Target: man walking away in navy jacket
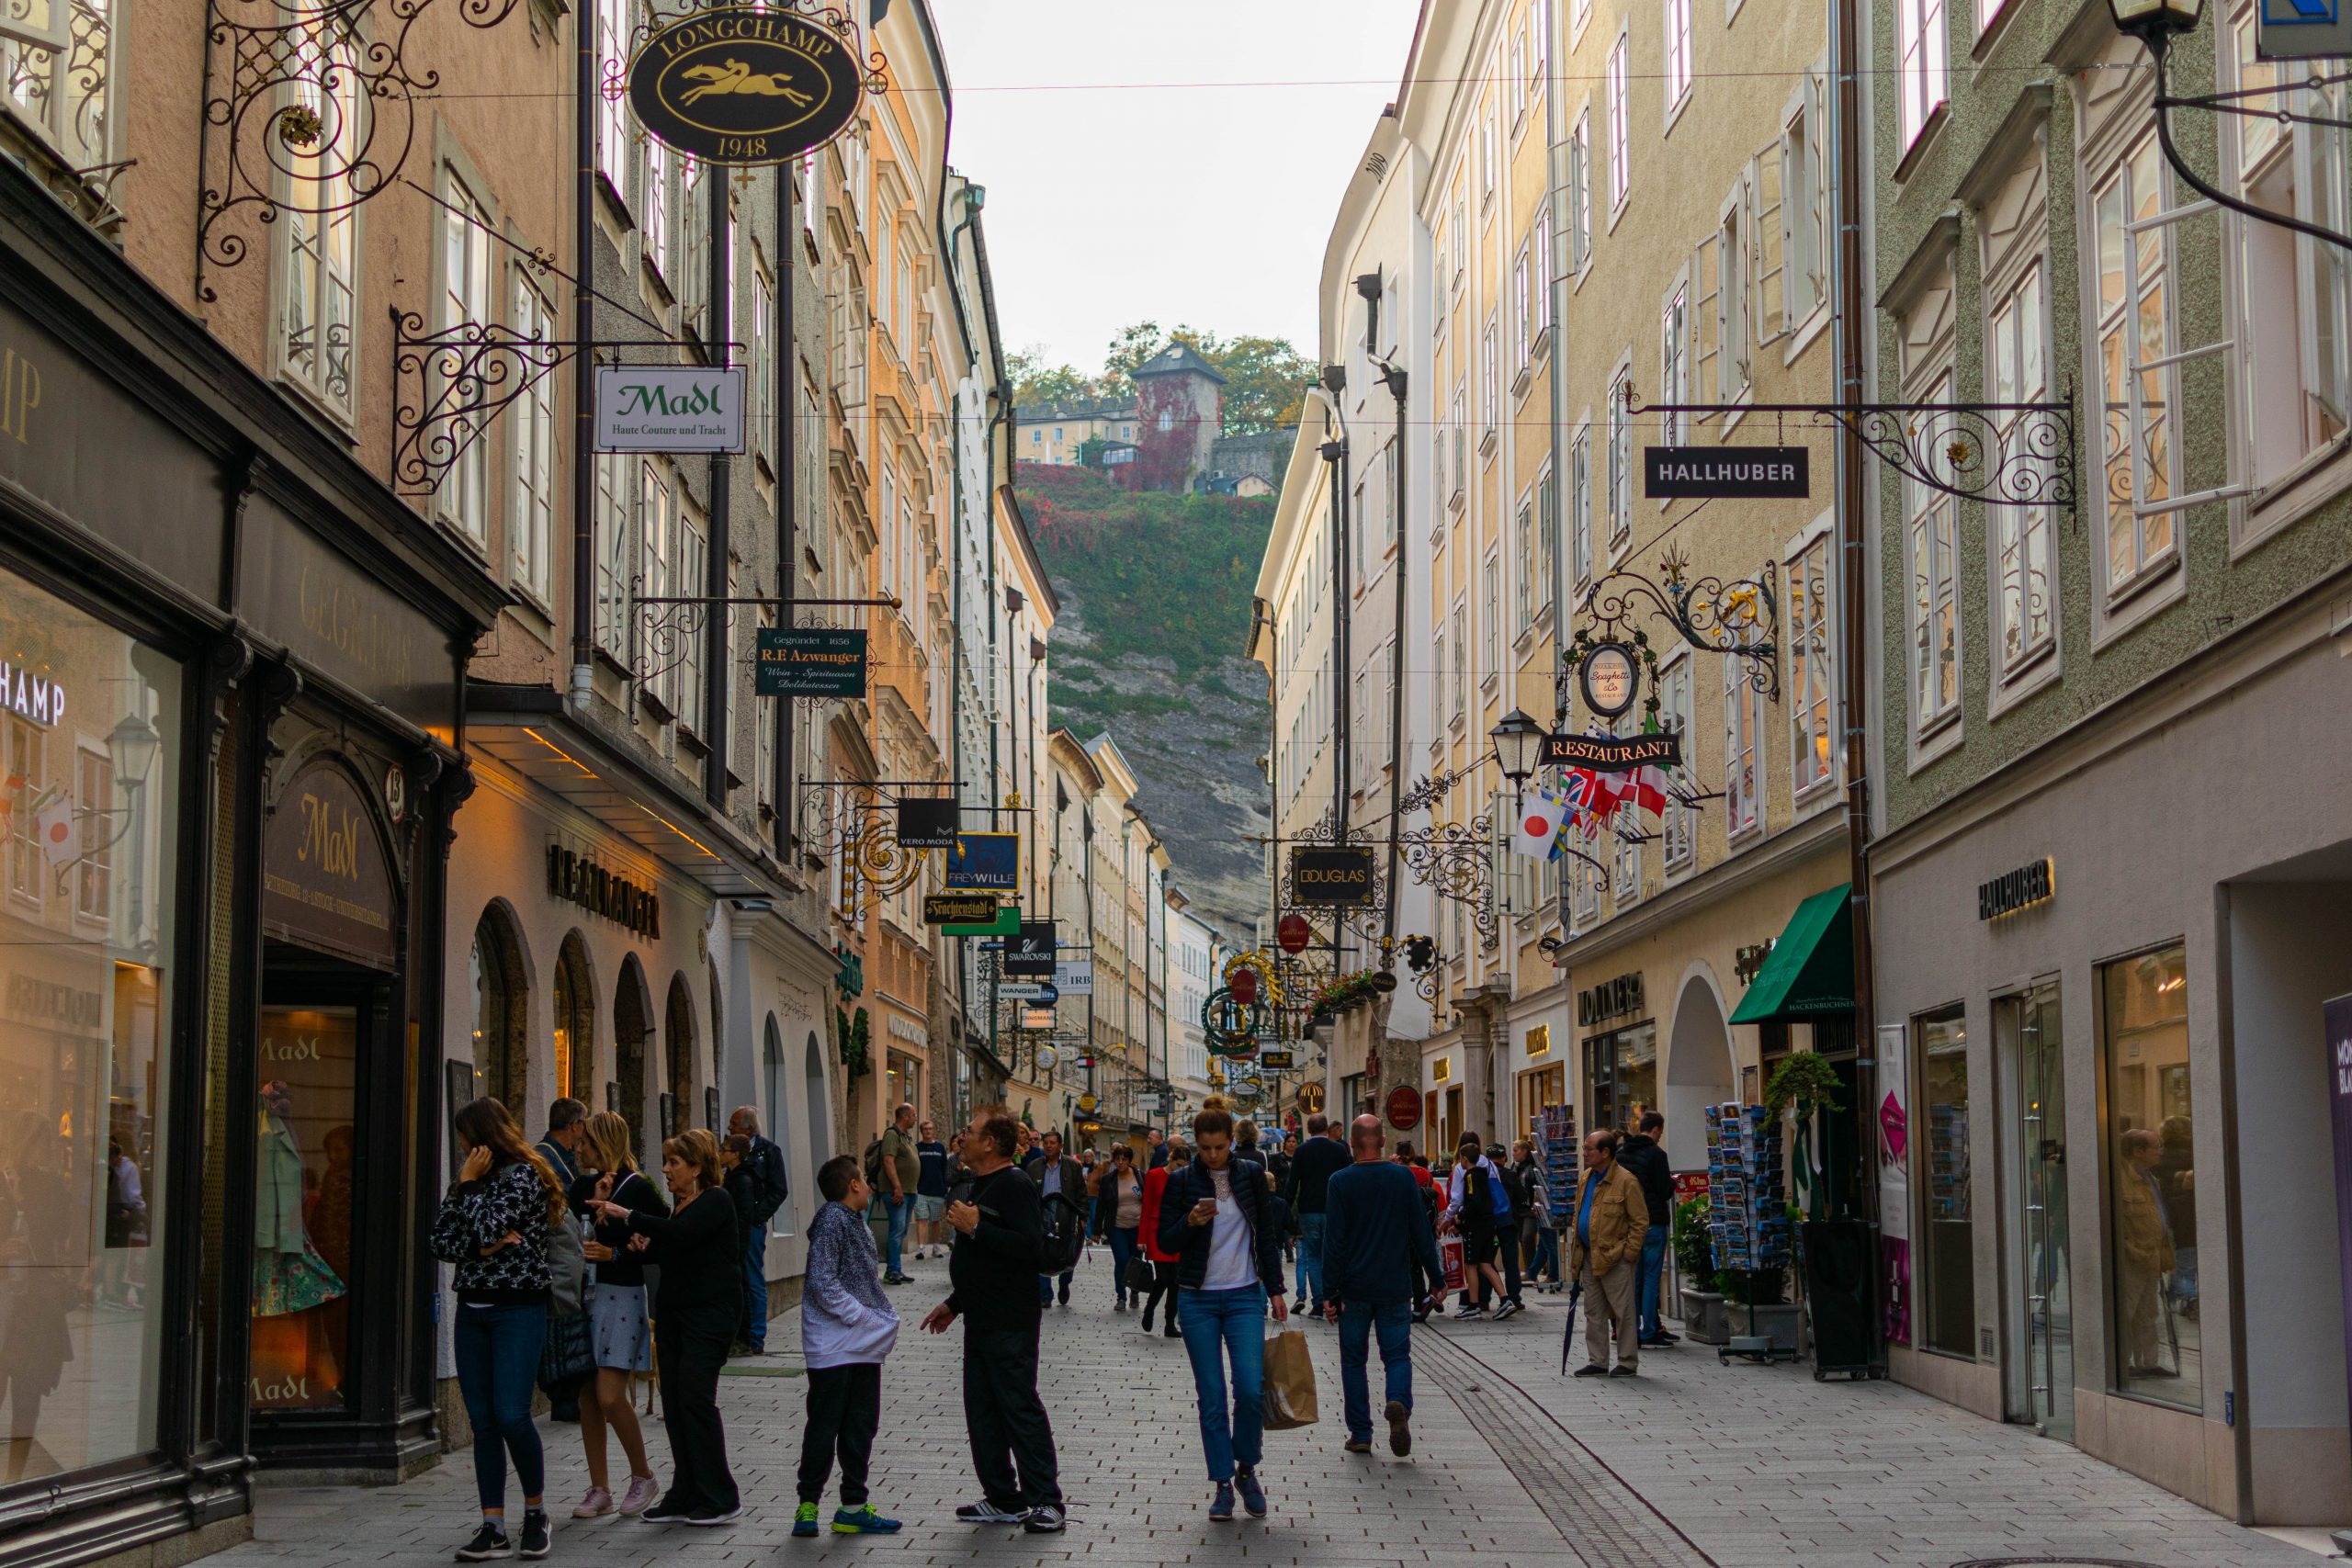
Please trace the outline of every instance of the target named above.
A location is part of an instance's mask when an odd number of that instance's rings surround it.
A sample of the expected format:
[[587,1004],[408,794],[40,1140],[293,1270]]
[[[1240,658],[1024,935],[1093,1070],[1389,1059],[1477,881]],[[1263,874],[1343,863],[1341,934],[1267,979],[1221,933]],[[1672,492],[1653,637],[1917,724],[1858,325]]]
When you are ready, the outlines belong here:
[[1369,1453],[1372,1428],[1368,1393],[1368,1343],[1375,1329],[1384,1366],[1390,1448],[1399,1458],[1410,1452],[1411,1371],[1409,1354],[1413,1305],[1426,1280],[1431,1292],[1442,1287],[1442,1274],[1430,1220],[1419,1183],[1408,1169],[1384,1160],[1381,1123],[1374,1115],[1355,1119],[1349,1138],[1355,1163],[1330,1177],[1327,1190],[1322,1263],[1325,1314],[1339,1325],[1347,1452]]

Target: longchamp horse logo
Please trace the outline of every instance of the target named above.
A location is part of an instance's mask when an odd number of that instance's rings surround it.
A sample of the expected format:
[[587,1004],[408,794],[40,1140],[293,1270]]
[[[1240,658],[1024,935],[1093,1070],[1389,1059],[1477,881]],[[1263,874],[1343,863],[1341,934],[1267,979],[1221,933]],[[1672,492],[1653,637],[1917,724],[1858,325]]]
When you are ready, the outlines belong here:
[[797,107],[807,107],[814,101],[810,96],[790,87],[788,73],[754,73],[746,62],[729,58],[722,66],[700,65],[680,72],[682,77],[704,84],[683,94],[680,103],[687,107],[708,96],[731,95],[784,96]]

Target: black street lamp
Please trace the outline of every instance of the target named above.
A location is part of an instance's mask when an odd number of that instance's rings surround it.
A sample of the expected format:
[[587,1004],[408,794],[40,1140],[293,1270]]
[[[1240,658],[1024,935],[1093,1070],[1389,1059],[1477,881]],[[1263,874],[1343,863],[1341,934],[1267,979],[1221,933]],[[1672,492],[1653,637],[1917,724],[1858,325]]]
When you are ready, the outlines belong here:
[[1495,756],[1505,775],[1515,786],[1523,784],[1535,771],[1545,731],[1540,724],[1515,707],[1489,733]]
[[2188,96],[2174,96],[2167,92],[2165,70],[2168,48],[2175,38],[2199,27],[2204,0],[2107,0],[2112,21],[2120,32],[2139,38],[2149,51],[2155,70],[2154,110],[2161,150],[2177,176],[2200,197],[2232,211],[2352,251],[2352,237],[2287,214],[2269,210],[2228,195],[2189,167],[2173,143],[2168,111],[2177,108],[2192,108],[2352,131],[2352,120],[2251,106],[2249,101],[2307,86],[2328,85],[2352,80],[2352,73],[2338,73],[2305,83]]

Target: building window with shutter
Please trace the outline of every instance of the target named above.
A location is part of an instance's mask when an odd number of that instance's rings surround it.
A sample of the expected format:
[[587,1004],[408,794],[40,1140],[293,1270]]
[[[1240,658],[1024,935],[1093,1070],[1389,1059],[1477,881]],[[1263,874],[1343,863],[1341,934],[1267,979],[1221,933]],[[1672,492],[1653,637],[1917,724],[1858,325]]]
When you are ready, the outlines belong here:
[[1826,533],[1815,537],[1788,560],[1789,697],[1792,735],[1792,793],[1799,798],[1835,777],[1832,723],[1833,706],[1828,626],[1830,585],[1828,566],[1830,544]]
[[[356,419],[354,361],[357,338],[357,209],[350,175],[331,149],[350,144],[322,136],[312,147],[278,146],[278,189],[283,193],[276,361],[278,374],[346,424]],[[348,39],[328,51],[321,79],[300,79],[288,86],[289,108],[298,104],[364,142],[370,105],[356,70],[356,51]],[[6,7],[0,7],[0,80],[14,85],[37,57],[30,45],[12,38]],[[58,95],[49,91],[34,110],[55,106]],[[60,17],[69,9],[62,0],[49,0]],[[28,108],[19,87],[16,102],[20,113]]]
[[[537,375],[509,410],[513,427],[513,483],[509,524],[511,567],[514,581],[543,606],[550,601],[553,513],[556,505],[554,382],[552,372]],[[526,278],[516,277],[514,329],[519,336],[550,343],[559,336],[550,304]]]
[[1605,90],[1609,139],[1608,156],[1611,228],[1630,195],[1629,37],[1622,31],[1607,60],[1605,70]]
[[[491,295],[491,236],[485,209],[453,171],[445,170],[439,218],[439,282],[435,330],[443,335],[497,324]],[[462,420],[451,435],[464,443],[442,476],[437,498],[441,515],[481,548],[488,544],[488,446],[479,426]],[[468,388],[456,353],[435,355],[432,376],[435,406],[450,407],[469,404],[478,393]]]

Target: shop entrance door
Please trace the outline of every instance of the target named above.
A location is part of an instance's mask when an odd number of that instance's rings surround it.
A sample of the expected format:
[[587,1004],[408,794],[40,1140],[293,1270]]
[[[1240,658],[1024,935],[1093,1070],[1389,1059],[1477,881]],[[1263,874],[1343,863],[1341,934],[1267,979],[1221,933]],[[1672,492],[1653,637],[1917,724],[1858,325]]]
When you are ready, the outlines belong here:
[[2012,1195],[2006,1226],[2009,1359],[2007,1404],[2009,1418],[2064,1442],[2074,1440],[2072,1312],[2065,1177],[2064,1055],[2059,987],[2053,979],[1995,1001],[1995,1041],[2006,1127],[2005,1187]]

